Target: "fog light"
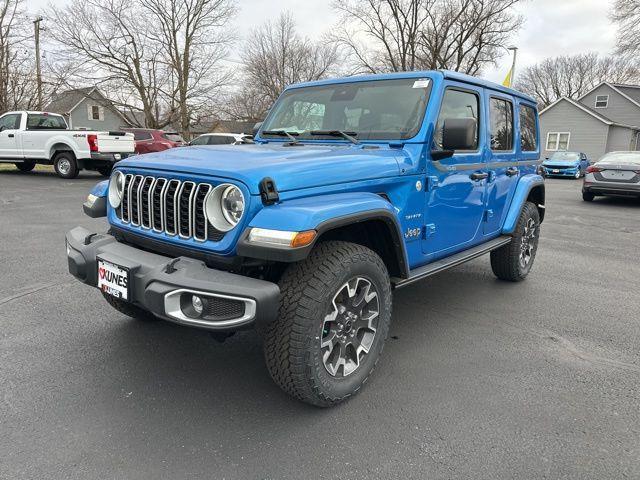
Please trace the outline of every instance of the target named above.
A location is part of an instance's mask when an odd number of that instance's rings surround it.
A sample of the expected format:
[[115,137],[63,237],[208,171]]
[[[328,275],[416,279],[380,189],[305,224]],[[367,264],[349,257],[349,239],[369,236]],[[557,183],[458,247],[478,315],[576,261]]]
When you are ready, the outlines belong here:
[[202,314],[203,310],[203,303],[202,299],[198,296],[193,294],[192,299],[192,304],[194,311],[198,316]]

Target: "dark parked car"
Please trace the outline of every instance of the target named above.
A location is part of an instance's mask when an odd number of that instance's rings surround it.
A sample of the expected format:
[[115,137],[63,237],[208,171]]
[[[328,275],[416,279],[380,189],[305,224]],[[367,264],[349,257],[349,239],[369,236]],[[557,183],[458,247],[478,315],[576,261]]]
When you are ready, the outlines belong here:
[[142,154],[154,152],[159,152],[168,149],[184,145],[184,141],[180,134],[173,132],[169,132],[161,130],[137,128],[132,128],[128,129],[123,129],[123,130],[134,134],[135,146],[135,152],[138,154]]
[[584,201],[591,201],[598,195],[616,195],[635,196],[640,198],[640,151],[630,151],[628,152],[612,152],[604,155],[598,162],[593,165],[588,167],[584,180],[582,193]]

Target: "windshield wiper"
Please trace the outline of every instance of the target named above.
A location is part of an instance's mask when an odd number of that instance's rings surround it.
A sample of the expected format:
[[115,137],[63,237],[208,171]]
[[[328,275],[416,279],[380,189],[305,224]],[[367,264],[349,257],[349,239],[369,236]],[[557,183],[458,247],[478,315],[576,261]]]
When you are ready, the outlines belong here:
[[299,135],[299,133],[295,132],[289,132],[285,130],[269,130],[260,132],[263,135],[272,135],[284,137],[288,137],[288,138],[292,144],[296,144],[300,141],[294,137]]
[[346,132],[341,130],[315,130],[313,131],[309,131],[310,135],[315,135],[322,136],[320,135],[328,136],[341,137],[355,144],[361,143],[354,137],[358,133],[350,131]]

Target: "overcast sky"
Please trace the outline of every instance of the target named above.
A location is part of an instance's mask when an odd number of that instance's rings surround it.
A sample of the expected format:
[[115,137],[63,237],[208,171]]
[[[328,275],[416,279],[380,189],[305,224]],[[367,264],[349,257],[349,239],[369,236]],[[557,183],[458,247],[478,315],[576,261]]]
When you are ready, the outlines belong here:
[[[546,57],[567,54],[595,51],[606,54],[612,51],[615,40],[615,31],[607,16],[613,0],[527,0],[519,10],[525,17],[525,26],[514,39],[513,44],[518,47],[518,68],[535,63]],[[239,35],[244,36],[253,28],[266,20],[276,18],[284,9],[292,12],[302,33],[312,38],[317,38],[336,22],[336,13],[331,7],[331,0],[322,0],[313,2],[298,0],[237,0],[239,11],[235,21]],[[498,68],[483,73],[485,77],[495,81],[502,82],[511,63],[510,57],[505,56]],[[50,0],[27,0],[28,10],[35,12],[48,4]],[[57,5],[70,0],[56,0]],[[237,52],[231,55],[238,59]]]

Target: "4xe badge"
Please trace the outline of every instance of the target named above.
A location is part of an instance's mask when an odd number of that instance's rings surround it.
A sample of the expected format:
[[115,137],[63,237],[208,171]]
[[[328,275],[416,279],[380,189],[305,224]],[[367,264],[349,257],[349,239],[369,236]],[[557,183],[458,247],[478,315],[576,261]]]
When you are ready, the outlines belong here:
[[128,271],[125,269],[109,262],[99,259],[98,260],[98,288],[105,293],[124,300],[128,300]]

